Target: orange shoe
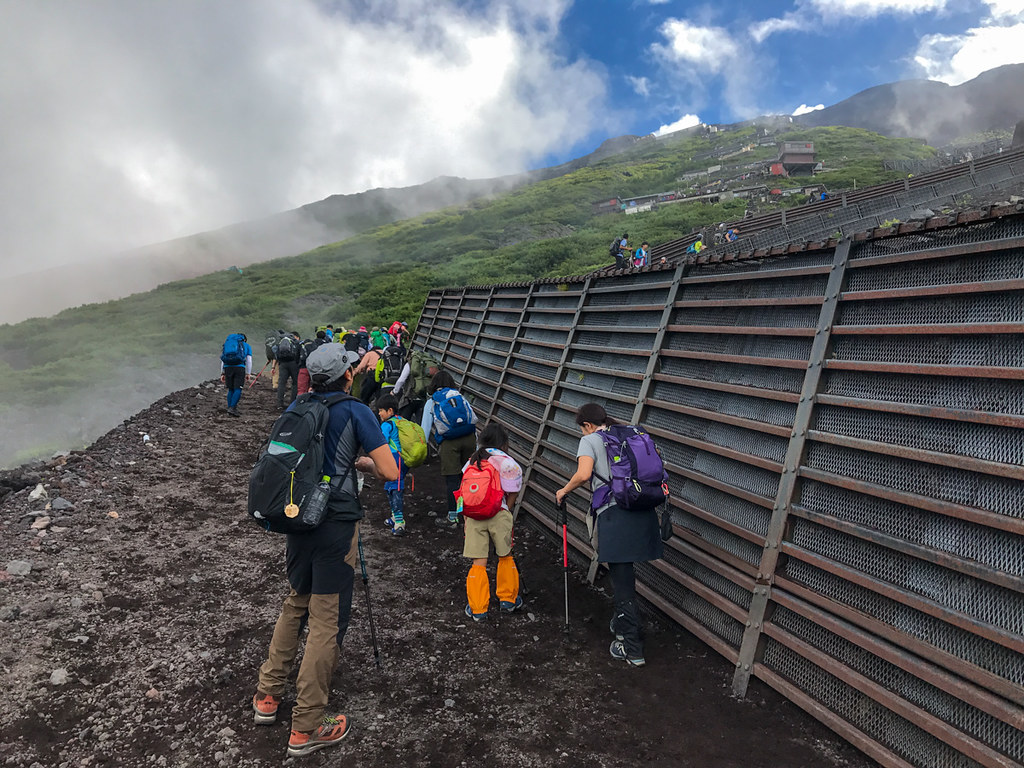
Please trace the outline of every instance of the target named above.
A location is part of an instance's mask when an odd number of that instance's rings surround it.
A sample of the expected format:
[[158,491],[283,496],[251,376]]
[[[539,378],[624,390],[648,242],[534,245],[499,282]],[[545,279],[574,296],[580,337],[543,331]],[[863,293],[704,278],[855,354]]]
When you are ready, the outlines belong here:
[[345,715],[340,715],[326,717],[318,728],[312,732],[308,733],[292,730],[289,741],[287,752],[289,756],[296,757],[305,755],[322,748],[340,743],[350,730],[350,724]]
[[277,711],[282,699],[269,694],[265,694],[257,692],[253,697],[252,706],[254,714],[254,723],[261,725],[271,725],[276,721]]

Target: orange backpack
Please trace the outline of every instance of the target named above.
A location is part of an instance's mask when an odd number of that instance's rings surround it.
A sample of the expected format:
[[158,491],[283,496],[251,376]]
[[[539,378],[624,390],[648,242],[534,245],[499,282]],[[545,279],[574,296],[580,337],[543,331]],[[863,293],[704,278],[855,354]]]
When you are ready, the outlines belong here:
[[479,464],[471,463],[463,474],[461,484],[456,496],[462,500],[462,512],[466,517],[479,520],[490,519],[501,510],[504,496],[500,481],[500,474],[490,461],[485,460]]

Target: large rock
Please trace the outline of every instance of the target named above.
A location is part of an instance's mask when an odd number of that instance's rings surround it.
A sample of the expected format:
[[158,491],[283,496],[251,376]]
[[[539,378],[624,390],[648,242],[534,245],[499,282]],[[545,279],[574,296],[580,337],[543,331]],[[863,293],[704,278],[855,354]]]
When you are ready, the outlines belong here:
[[1024,118],[1016,124],[1011,146],[1016,147],[1024,146]]

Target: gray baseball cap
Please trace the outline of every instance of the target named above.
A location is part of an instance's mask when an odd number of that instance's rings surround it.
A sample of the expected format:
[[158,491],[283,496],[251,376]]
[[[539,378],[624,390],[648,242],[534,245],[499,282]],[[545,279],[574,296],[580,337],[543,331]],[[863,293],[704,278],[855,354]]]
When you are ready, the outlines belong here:
[[340,344],[324,344],[312,352],[307,359],[307,368],[311,378],[320,383],[330,384],[342,377],[346,371],[358,363],[360,359],[358,353],[346,350]]

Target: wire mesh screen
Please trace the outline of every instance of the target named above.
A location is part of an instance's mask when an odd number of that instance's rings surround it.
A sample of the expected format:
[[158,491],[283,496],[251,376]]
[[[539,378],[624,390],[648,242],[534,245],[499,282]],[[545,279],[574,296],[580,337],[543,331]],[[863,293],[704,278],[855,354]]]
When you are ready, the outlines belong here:
[[[860,241],[851,246],[622,276],[611,275],[472,291],[473,313],[461,310],[460,288],[429,294],[414,344],[445,355],[443,363],[461,375],[483,418],[498,418],[511,429],[513,450],[528,472],[518,511],[540,530],[556,535],[553,494],[576,469],[578,407],[596,401],[617,421],[644,424],[660,448],[668,473],[674,534],[661,561],[636,566],[642,594],[657,597],[656,608],[768,683],[889,766],[1010,766],[1024,764],[1024,450],[1024,216],[1015,215],[927,232]],[[574,566],[585,568],[595,554],[586,523],[588,498],[575,493],[569,497],[569,536]],[[937,192],[950,195],[964,186],[956,179]],[[887,206],[871,203],[871,212],[885,217]]]

